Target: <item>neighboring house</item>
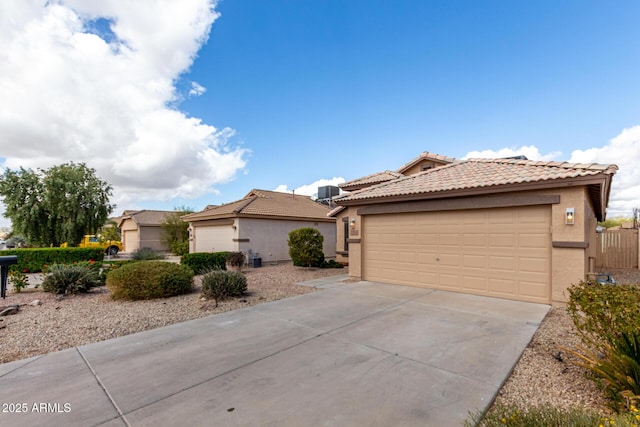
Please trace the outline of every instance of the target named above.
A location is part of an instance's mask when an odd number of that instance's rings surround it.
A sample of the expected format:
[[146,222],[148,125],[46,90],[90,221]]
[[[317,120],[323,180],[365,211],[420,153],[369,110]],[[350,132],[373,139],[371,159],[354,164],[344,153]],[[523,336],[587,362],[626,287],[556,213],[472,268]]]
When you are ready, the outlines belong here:
[[324,237],[323,251],[326,258],[333,258],[335,254],[336,231],[335,219],[327,216],[329,209],[306,196],[263,190],[252,190],[243,199],[219,206],[208,207],[203,211],[187,215],[182,219],[190,224],[190,252],[240,251],[258,256],[265,262],[290,260],[288,249],[288,235],[292,230],[305,227],[312,227],[318,229]]
[[596,224],[605,218],[612,178],[618,168],[614,165],[582,164],[505,159],[471,159],[448,162],[411,175],[389,180],[333,199],[340,207],[330,213],[342,223],[343,236],[338,235],[338,248],[342,245],[341,236],[348,246],[341,251],[348,257],[350,276],[357,279],[423,287],[542,303],[563,303],[567,298],[565,291],[568,286],[585,278],[586,273],[594,270],[595,258]]
[[141,248],[147,247],[157,251],[167,251],[171,250],[162,241],[162,224],[167,216],[176,212],[171,211],[149,210],[141,210],[137,211],[127,210],[123,214],[119,219],[117,224],[121,231],[124,252],[133,252]]

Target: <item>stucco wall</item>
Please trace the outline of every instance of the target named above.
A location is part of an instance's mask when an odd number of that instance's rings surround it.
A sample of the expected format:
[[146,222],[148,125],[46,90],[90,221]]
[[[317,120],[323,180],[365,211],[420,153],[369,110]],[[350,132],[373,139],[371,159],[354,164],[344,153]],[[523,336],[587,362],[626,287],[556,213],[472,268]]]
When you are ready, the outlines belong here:
[[266,219],[244,218],[238,218],[238,241],[240,251],[258,253],[263,262],[281,261],[290,260],[287,241],[289,232],[299,228],[310,227],[318,229],[324,237],[323,250],[326,258],[334,258],[336,251],[336,226],[334,222],[320,222]]

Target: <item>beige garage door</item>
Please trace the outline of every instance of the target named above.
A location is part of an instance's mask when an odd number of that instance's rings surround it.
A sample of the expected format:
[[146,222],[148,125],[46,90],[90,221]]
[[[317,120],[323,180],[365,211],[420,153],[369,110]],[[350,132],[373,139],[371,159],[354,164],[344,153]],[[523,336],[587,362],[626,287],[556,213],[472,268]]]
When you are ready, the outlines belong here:
[[133,252],[139,249],[139,237],[138,230],[123,230],[122,235],[123,233],[123,246],[125,252]]
[[363,222],[363,276],[365,280],[402,284],[527,301],[550,303],[551,244],[550,229],[550,206],[545,206],[376,215],[365,216]]

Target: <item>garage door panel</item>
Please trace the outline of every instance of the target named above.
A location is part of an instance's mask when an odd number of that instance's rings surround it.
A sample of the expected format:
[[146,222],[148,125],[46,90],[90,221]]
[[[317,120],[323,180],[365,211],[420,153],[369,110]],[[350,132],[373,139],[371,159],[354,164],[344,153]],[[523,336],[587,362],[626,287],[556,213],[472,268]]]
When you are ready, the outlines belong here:
[[464,275],[462,281],[463,279],[463,290],[468,291],[474,291],[474,293],[480,292],[486,292],[488,289],[488,281],[486,277],[481,276],[469,275]]
[[551,210],[549,206],[473,210],[450,212],[428,212],[405,214],[365,215],[363,223],[363,277],[368,280],[405,284],[545,303],[550,302],[550,214]]
[[506,248],[511,249],[515,247],[517,242],[514,234],[509,234],[504,233],[500,234],[489,234],[488,246],[491,248]]
[[484,255],[463,255],[462,260],[463,258],[463,267],[468,268],[478,268],[484,270],[487,268],[487,257]]

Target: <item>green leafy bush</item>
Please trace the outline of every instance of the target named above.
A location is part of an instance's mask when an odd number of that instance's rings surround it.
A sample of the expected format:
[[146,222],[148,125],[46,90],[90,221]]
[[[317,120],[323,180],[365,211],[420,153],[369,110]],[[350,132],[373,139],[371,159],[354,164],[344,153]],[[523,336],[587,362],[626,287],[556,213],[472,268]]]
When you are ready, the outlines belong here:
[[640,287],[636,285],[600,285],[593,282],[582,282],[567,289],[570,296],[567,309],[585,345],[576,351],[569,350],[581,360],[576,363],[590,370],[596,377],[600,385],[611,400],[611,407],[616,410],[630,408],[640,400]]
[[230,266],[236,267],[236,271],[240,271],[245,262],[245,256],[243,252],[229,252],[226,259]]
[[217,252],[215,253],[191,253],[181,257],[181,264],[188,266],[193,270],[195,274],[203,274],[213,269],[220,270],[226,270],[226,262],[227,252]]
[[42,284],[42,288],[45,292],[49,292],[57,294],[69,294],[86,293],[92,288],[100,285],[99,271],[94,265],[87,262],[72,264],[55,264],[48,267]]
[[26,273],[34,273],[43,271],[48,266],[55,264],[71,264],[75,262],[80,262],[92,260],[100,263],[104,257],[103,249],[99,248],[27,248],[25,249],[18,249],[4,250],[1,255],[17,255],[19,261],[9,268],[13,271],[18,271]]
[[20,293],[22,289],[28,287],[29,283],[28,279],[25,273],[18,271],[8,271],[8,280],[13,284],[13,288],[16,293]]
[[207,298],[215,300],[217,306],[219,300],[223,300],[232,297],[242,296],[247,290],[247,282],[245,277],[241,272],[218,270],[212,270],[204,275],[202,281],[202,294]]
[[316,267],[322,264],[324,260],[323,247],[323,237],[319,230],[311,227],[307,227],[294,230],[289,233],[288,243],[289,249],[289,254],[295,266],[301,266]]
[[136,250],[132,253],[132,259],[137,261],[146,260],[158,260],[163,259],[166,257],[160,253],[155,251],[151,248],[147,247],[143,247]]
[[111,292],[113,299],[140,300],[167,297],[189,293],[193,286],[193,272],[189,267],[179,264],[156,260],[151,260],[127,264],[108,272],[106,279],[106,285]]
[[170,249],[173,254],[178,256],[182,256],[188,254],[189,252],[189,241],[183,241],[179,242],[174,242],[170,244]]
[[615,346],[622,333],[631,333],[640,330],[640,287],[636,285],[599,285],[594,282],[583,282],[568,288],[569,298],[567,305],[567,312],[571,317],[584,343],[589,346],[603,346],[606,342]]

